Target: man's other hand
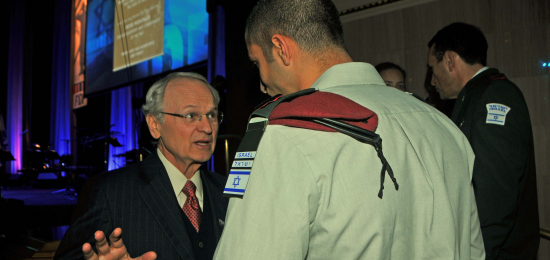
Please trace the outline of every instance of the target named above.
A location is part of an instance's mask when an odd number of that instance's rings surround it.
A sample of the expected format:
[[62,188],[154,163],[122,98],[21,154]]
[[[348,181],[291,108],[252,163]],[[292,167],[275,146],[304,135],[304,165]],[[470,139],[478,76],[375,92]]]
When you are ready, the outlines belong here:
[[156,253],[152,251],[148,252],[141,256],[136,258],[131,258],[126,249],[123,243],[121,235],[123,234],[121,228],[116,228],[109,237],[109,242],[102,231],[97,231],[94,235],[96,242],[96,247],[98,254],[97,254],[92,250],[92,246],[88,243],[85,243],[82,248],[83,255],[86,260],[128,260],[132,259],[139,260],[153,260],[157,257]]

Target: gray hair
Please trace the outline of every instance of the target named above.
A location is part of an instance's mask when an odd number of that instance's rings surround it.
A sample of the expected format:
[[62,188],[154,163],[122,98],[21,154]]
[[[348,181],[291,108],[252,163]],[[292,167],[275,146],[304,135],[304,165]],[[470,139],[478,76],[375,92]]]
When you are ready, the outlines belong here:
[[164,109],[163,99],[165,90],[169,82],[175,79],[185,79],[198,80],[206,84],[210,90],[213,96],[215,105],[218,106],[220,99],[219,95],[217,90],[212,87],[208,82],[206,78],[201,75],[197,73],[191,72],[174,72],[159,80],[152,85],[148,91],[146,95],[146,103],[142,107],[142,111],[145,116],[149,114],[155,117],[160,123],[164,123],[164,114],[161,113]]

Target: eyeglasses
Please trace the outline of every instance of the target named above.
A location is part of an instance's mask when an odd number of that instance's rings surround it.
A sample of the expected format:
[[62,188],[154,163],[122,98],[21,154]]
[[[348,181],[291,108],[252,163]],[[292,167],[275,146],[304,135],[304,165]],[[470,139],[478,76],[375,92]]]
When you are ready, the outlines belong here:
[[205,115],[209,122],[212,126],[220,124],[223,120],[223,112],[219,112],[215,111],[217,112],[211,112],[204,114],[199,115],[198,113],[190,112],[192,113],[184,114],[180,114],[164,112],[160,112],[160,113],[174,116],[182,118],[184,123],[187,125],[192,126],[198,125],[204,115]]

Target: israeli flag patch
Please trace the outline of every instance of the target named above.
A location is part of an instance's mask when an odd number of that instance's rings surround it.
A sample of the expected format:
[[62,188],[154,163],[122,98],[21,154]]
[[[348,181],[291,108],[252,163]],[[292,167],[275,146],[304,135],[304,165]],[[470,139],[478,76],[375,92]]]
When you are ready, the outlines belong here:
[[230,194],[236,196],[241,197],[244,195],[245,191],[250,175],[251,170],[249,169],[231,169],[224,191],[225,194]]
[[486,103],[487,111],[487,116],[486,123],[489,124],[505,125],[506,116],[507,114],[511,109],[510,107],[500,104],[496,103],[488,103],[487,105]]

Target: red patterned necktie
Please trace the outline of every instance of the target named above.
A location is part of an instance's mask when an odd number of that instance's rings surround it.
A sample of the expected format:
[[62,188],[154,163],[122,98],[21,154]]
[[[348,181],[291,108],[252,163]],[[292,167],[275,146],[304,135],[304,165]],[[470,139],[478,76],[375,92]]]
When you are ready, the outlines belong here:
[[187,181],[182,191],[183,191],[187,198],[183,207],[184,212],[193,225],[197,232],[199,232],[199,228],[200,226],[202,213],[200,207],[198,200],[195,193],[196,187],[192,181]]

